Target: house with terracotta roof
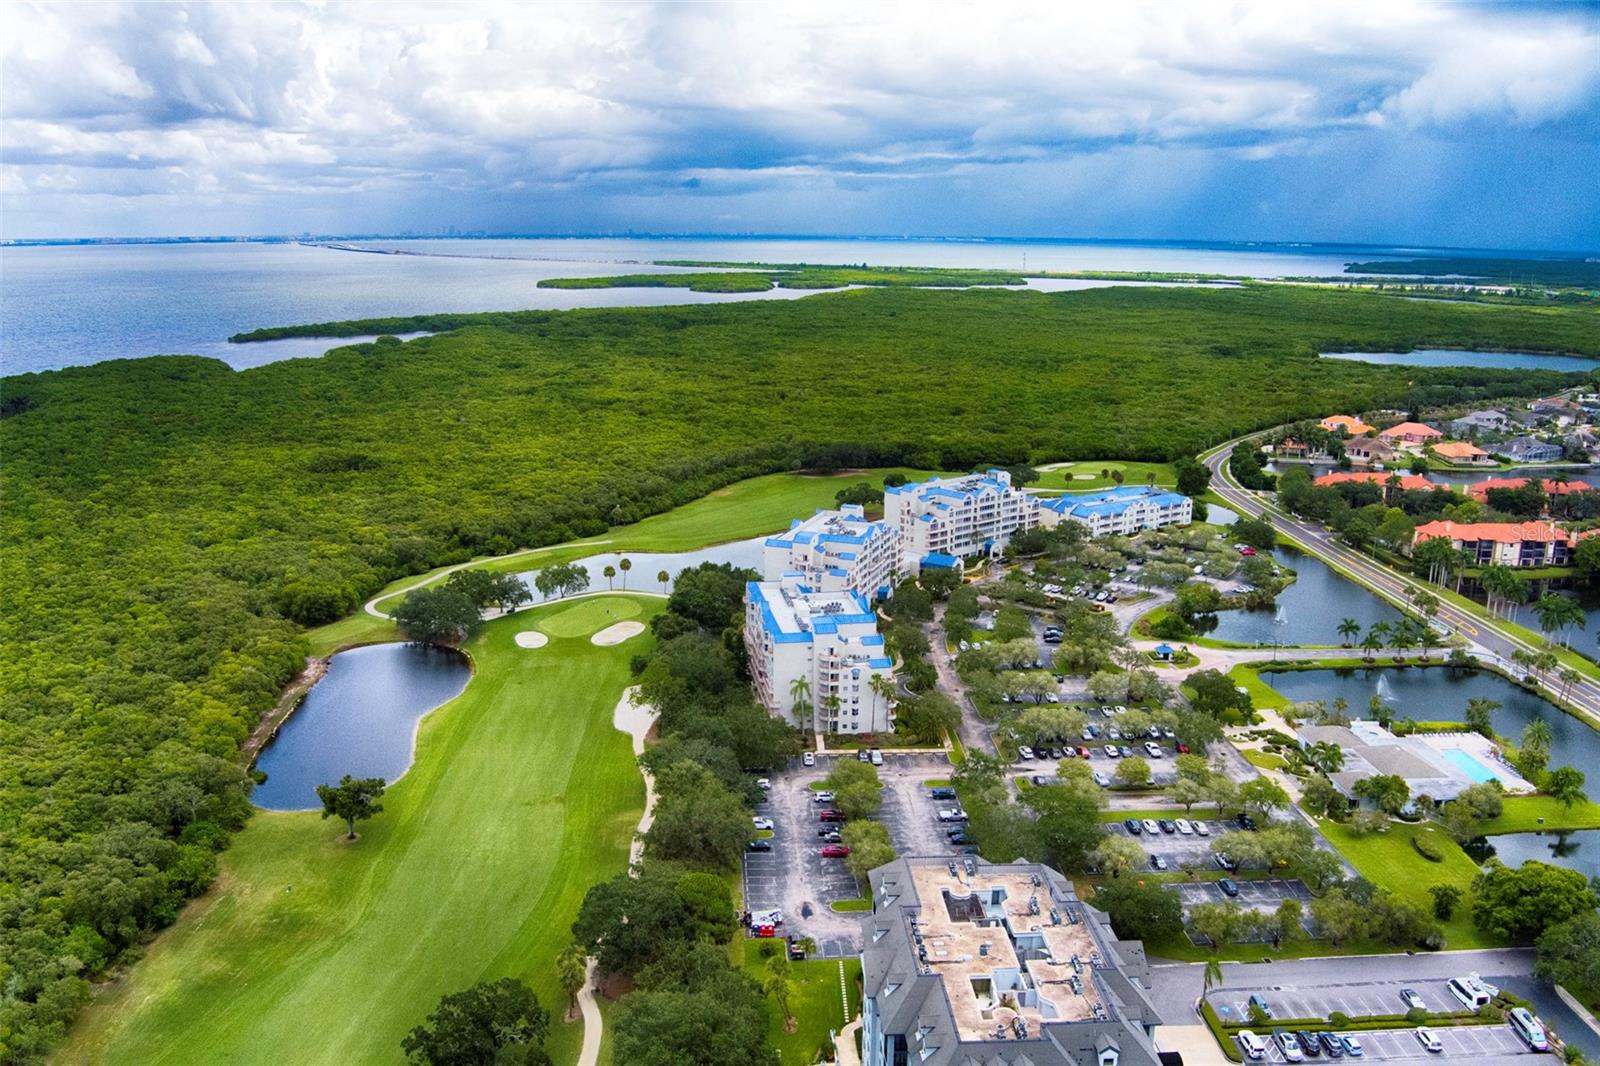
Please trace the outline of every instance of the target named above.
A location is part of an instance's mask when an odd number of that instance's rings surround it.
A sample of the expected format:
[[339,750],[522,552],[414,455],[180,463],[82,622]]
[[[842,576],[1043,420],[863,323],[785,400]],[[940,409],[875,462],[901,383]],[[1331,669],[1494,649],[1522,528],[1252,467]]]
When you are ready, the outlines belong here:
[[1448,441],[1432,445],[1428,450],[1435,456],[1455,465],[1480,465],[1494,462],[1486,451],[1470,443],[1458,441]]
[[1414,531],[1413,547],[1428,540],[1442,537],[1448,539],[1454,548],[1466,551],[1473,567],[1497,564],[1514,567],[1565,565],[1571,561],[1571,552],[1578,537],[1549,521],[1534,521],[1518,523],[1461,523],[1442,520],[1423,524]]
[[[1486,502],[1488,492],[1493,489],[1518,489],[1528,484],[1532,479],[1524,477],[1490,478],[1466,487],[1468,495],[1481,502]],[[1540,478],[1543,491],[1548,495],[1565,495],[1594,491],[1593,486],[1581,481],[1557,482]]]
[[1391,472],[1358,472],[1345,471],[1326,474],[1316,478],[1313,483],[1318,486],[1336,486],[1343,483],[1369,483],[1378,485],[1383,489],[1386,500],[1392,493],[1391,481],[1398,478],[1398,488],[1403,491],[1419,490],[1426,491],[1441,487],[1420,475],[1402,475]]
[[1379,432],[1379,436],[1390,443],[1397,445],[1406,444],[1419,445],[1442,439],[1444,435],[1440,430],[1418,422],[1406,421]]
[[1349,436],[1356,437],[1373,431],[1374,427],[1368,425],[1357,417],[1345,415],[1331,415],[1321,420],[1319,424],[1322,428],[1331,432],[1343,432]]

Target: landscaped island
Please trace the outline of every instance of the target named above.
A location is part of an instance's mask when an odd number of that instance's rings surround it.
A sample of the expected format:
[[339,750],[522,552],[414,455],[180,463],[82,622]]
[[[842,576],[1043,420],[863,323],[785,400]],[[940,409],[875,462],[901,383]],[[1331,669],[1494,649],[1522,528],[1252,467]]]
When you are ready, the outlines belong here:
[[[279,332],[452,330],[407,344],[379,342],[239,373],[214,360],[168,356],[6,379],[0,442],[6,456],[2,627],[7,767],[0,781],[0,870],[13,919],[0,929],[0,957],[18,982],[0,1012],[15,1057],[36,1059],[87,999],[87,983],[214,881],[221,852],[250,816],[240,743],[305,660],[308,627],[338,621],[390,581],[481,555],[597,537],[745,478],[782,471],[892,465],[960,471],[978,464],[1112,457],[1164,463],[1241,432],[1339,409],[1547,392],[1569,378],[1548,372],[1392,368],[1319,360],[1318,350],[1444,344],[1600,353],[1593,313],[1423,304],[1358,293],[1250,286],[1230,291],[1127,289],[1074,293],[866,291],[792,302],[631,310],[422,316]],[[624,738],[596,720],[625,682],[630,645],[580,651],[585,680],[552,712],[555,675],[525,675],[509,628],[496,624],[470,643],[481,673],[460,699],[426,722],[418,759],[360,845],[339,849],[313,816],[259,815],[224,862],[227,883],[255,894],[208,913],[209,939],[187,925],[153,946],[136,979],[157,993],[135,1023],[100,1018],[76,1049],[162,1047],[178,1061],[192,1046],[167,1037],[212,1023],[220,1047],[294,1048],[358,964],[384,1045],[465,978],[511,971],[545,974],[556,943],[533,926],[571,908],[587,886],[623,863],[638,796]],[[257,1019],[234,1011],[225,991],[248,972],[278,1009]],[[159,986],[212,972],[229,974],[197,999],[160,996]],[[343,1016],[321,1031],[353,1062],[369,1047]],[[359,885],[369,925],[333,905],[333,886]],[[475,735],[490,719],[521,731],[506,749]],[[595,770],[570,776],[584,737],[599,747]],[[459,873],[460,885],[423,890],[443,872]]]

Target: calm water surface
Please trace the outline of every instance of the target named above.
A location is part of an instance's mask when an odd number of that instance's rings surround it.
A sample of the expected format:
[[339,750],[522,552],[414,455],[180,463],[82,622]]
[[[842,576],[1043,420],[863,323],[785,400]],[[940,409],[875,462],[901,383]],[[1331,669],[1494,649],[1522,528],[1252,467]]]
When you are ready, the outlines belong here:
[[[240,369],[279,359],[319,354],[333,344],[302,339],[275,347],[229,345],[228,336],[258,327],[423,313],[711,303],[803,298],[804,291],[780,289],[758,294],[708,294],[679,289],[538,290],[539,279],[674,270],[651,265],[651,260],[674,259],[995,268],[1061,271],[1105,270],[1199,272],[1261,277],[1338,274],[1349,260],[1383,258],[1394,249],[1262,245],[1194,246],[1076,242],[586,238],[521,240],[430,240],[354,242],[360,246],[413,254],[375,254],[293,244],[150,245],[0,248],[0,371],[12,374],[157,354],[213,355]],[[1057,290],[1093,287],[1104,282],[1057,280],[1036,282],[1037,288]]]
[[1587,358],[1512,351],[1482,351],[1451,349],[1418,349],[1406,352],[1322,352],[1323,357],[1380,364],[1422,367],[1467,367],[1517,369],[1544,369],[1557,371],[1588,372],[1600,366],[1600,362]]
[[251,799],[258,806],[276,811],[321,807],[314,790],[318,784],[337,782],[342,776],[398,778],[413,761],[415,725],[423,715],[460,694],[472,673],[465,656],[447,649],[416,644],[392,643],[343,651],[334,656],[326,673],[261,754],[256,767],[269,775],[267,781],[255,789]]
[[1324,645],[1341,643],[1337,628],[1343,618],[1354,618],[1365,629],[1378,620],[1394,622],[1401,614],[1381,599],[1337,574],[1320,561],[1284,545],[1270,553],[1280,564],[1297,572],[1297,580],[1278,596],[1276,608],[1261,610],[1231,610],[1219,612],[1217,627],[1205,634],[1221,640],[1245,644]]
[[[650,553],[642,552],[602,553],[574,560],[573,564],[583,567],[590,577],[590,591],[625,588],[621,569],[609,583],[603,572],[606,565],[616,568],[624,557],[633,565],[626,578],[626,588],[654,592],[670,591],[677,575],[684,570],[708,563],[762,571],[764,536],[678,553]],[[546,600],[533,584],[536,570],[517,574],[532,592],[535,604]],[[665,590],[656,575],[664,570],[670,574]]]

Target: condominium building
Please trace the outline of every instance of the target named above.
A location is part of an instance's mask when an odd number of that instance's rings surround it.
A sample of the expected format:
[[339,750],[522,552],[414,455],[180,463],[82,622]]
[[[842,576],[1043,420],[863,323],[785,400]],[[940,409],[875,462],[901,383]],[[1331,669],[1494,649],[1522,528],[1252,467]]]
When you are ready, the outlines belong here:
[[774,582],[749,582],[746,587],[746,621],[744,635],[754,689],[759,699],[771,711],[803,729],[852,734],[892,731],[895,711],[887,689],[893,678],[893,664],[876,629],[876,618],[865,596],[855,590],[815,591],[792,574]]
[[765,540],[763,574],[767,581],[778,581],[789,575],[798,576],[806,586],[823,592],[850,590],[869,598],[888,598],[901,566],[901,530],[885,521],[867,521],[861,505],[843,505],[839,510],[819,510],[809,519],[794,521],[788,531]]
[[1055,870],[1038,863],[991,864],[977,859],[958,864],[945,857],[902,858],[869,873],[873,911],[864,921],[862,1032],[862,1059],[866,1066],[946,1066],[1001,1063],[1013,1066],[1154,1066],[1160,1061],[1151,1033],[1160,1021],[1150,996],[1150,970],[1141,942],[1117,940],[1105,915],[1077,899],[1070,882]]
[[1066,495],[1043,501],[1041,505],[1041,521],[1046,527],[1053,528],[1065,520],[1075,521],[1087,527],[1091,535],[1127,534],[1174,525],[1186,525],[1193,521],[1193,500],[1184,495],[1150,486],[1123,486],[1103,492],[1080,495]]
[[1551,521],[1534,521],[1518,523],[1461,523],[1442,519],[1418,526],[1414,533],[1413,546],[1440,537],[1448,539],[1454,548],[1468,552],[1472,567],[1496,564],[1514,567],[1565,565],[1571,561],[1571,553],[1579,536],[1561,528]]
[[1040,520],[1039,501],[1011,484],[1010,472],[992,469],[984,473],[955,478],[932,478],[923,482],[885,488],[885,521],[901,531],[904,566],[911,573],[925,565],[950,566],[971,555],[997,555],[1015,532],[1038,527]]

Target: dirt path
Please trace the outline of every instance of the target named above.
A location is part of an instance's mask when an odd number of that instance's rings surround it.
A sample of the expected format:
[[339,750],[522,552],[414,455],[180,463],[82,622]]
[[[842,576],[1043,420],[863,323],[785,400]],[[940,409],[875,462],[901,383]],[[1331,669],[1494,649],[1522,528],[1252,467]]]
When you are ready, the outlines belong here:
[[287,687],[277,703],[262,719],[243,745],[247,766],[253,766],[261,751],[283,723],[298,706],[313,685],[326,674],[330,658],[309,657],[301,673]]
[[[586,983],[579,991],[577,997],[584,1024],[584,1036],[577,1066],[596,1066],[600,1052],[603,1022],[595,998],[596,964],[590,959]],[[613,724],[617,730],[629,734],[635,756],[643,755],[646,737],[655,724],[657,713],[648,705],[636,703],[637,686],[625,689],[614,711]],[[637,833],[630,849],[630,873],[634,873],[643,851],[643,836],[652,823],[656,797],[653,776],[641,767],[646,791],[645,807],[637,827]]]

